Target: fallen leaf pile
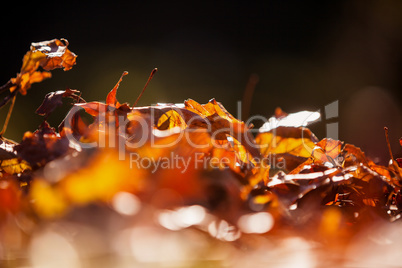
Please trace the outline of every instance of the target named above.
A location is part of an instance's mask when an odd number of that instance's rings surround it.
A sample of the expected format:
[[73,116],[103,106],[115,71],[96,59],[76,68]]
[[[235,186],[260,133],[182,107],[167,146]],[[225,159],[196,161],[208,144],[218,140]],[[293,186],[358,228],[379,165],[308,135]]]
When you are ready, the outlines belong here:
[[[45,119],[35,132],[25,132],[21,142],[17,143],[2,137],[0,147],[0,244],[2,260],[27,260],[35,266],[58,263],[50,254],[65,254],[69,260],[67,267],[82,267],[83,263],[98,256],[130,256],[135,263],[172,264],[181,267],[212,264],[217,266],[243,267],[245,260],[258,263],[271,263],[278,254],[276,262],[289,265],[288,260],[299,262],[298,251],[291,257],[277,249],[283,247],[292,252],[294,246],[302,250],[311,249],[310,241],[337,252],[344,252],[346,245],[350,245],[358,234],[380,223],[397,224],[402,208],[400,160],[391,159],[390,166],[381,166],[368,159],[359,148],[341,141],[324,138],[320,140],[299,120],[289,124],[281,124],[295,116],[278,109],[273,117],[253,135],[252,128],[229,113],[222,104],[214,99],[203,105],[189,98],[182,104],[159,104],[154,106],[138,107],[117,101],[117,91],[125,73],[106,97],[105,102],[86,102],[78,90],[69,89],[48,93],[36,112]],[[50,77],[49,70],[57,68],[72,69],[77,56],[67,49],[68,41],[56,39],[33,44],[23,59],[22,70],[3,87],[11,91],[5,98],[12,99],[18,91],[25,96],[31,84]],[[62,103],[63,98],[70,98],[75,102],[57,130],[45,121]],[[47,253],[47,247],[59,248],[63,253]],[[320,113],[303,111],[307,116],[318,118]],[[349,257],[344,257],[340,262],[347,262]],[[122,264],[113,267],[129,267]],[[263,258],[268,253],[269,261]]]

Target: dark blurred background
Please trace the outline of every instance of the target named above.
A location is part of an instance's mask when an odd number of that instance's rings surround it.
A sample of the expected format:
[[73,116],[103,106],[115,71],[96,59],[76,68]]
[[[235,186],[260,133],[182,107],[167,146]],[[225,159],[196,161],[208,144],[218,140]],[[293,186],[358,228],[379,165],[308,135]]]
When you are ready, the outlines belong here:
[[[67,72],[53,70],[53,78],[32,86],[27,96],[18,97],[6,136],[19,142],[24,132],[35,130],[42,120],[35,112],[46,93],[68,87],[82,91],[82,97],[87,100],[104,101],[107,93],[115,84],[124,70],[129,72],[121,84],[118,94],[119,101],[133,104],[153,68],[159,69],[138,105],[148,105],[159,102],[182,102],[189,97],[203,104],[214,97],[236,116],[237,101],[242,99],[245,87],[251,74],[260,76],[251,102],[251,113],[270,117],[278,106],[288,112],[323,109],[329,103],[339,100],[339,117],[330,121],[339,123],[339,138],[361,147],[371,157],[384,161],[388,159],[383,127],[389,126],[394,154],[402,154],[398,140],[402,133],[402,1],[340,1],[266,1],[262,3],[186,1],[181,2],[131,1],[105,3],[97,1],[12,2],[3,7],[1,16],[2,58],[0,83],[4,84],[20,70],[22,58],[31,43],[56,38],[67,38],[70,43],[69,49],[78,55],[76,67]],[[56,127],[68,109],[67,104],[48,118],[51,124]],[[325,137],[325,121],[312,127],[319,138]],[[3,121],[8,108],[3,108],[0,114]]]

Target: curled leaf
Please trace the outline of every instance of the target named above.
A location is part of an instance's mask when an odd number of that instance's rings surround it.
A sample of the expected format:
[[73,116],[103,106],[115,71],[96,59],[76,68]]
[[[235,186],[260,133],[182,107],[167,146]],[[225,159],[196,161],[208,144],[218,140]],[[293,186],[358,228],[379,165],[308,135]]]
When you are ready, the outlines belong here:
[[69,148],[69,141],[66,139],[56,134],[55,130],[48,125],[46,121],[42,124],[41,128],[33,133],[28,131],[24,134],[23,139],[21,143],[15,146],[15,150],[18,156],[28,162],[31,166],[35,167],[39,167],[44,165],[48,162],[66,153]]
[[[40,42],[31,44],[30,52],[29,50],[23,58],[23,63],[20,71],[15,78],[11,78],[10,92],[17,90],[23,95],[26,94],[32,83],[36,83],[52,76],[49,71],[58,68],[62,68],[66,71],[71,69],[76,62],[76,55],[68,49],[68,41],[65,39],[52,39],[54,40]],[[43,68],[46,71],[38,71],[39,67]]]
[[46,95],[42,103],[38,108],[36,111],[37,114],[47,117],[48,116],[58,107],[62,105],[62,99],[68,97],[73,99],[78,102],[80,102],[84,100],[79,96],[80,92],[77,90],[69,89],[68,89],[61,91],[51,92],[47,94]]
[[31,50],[30,52],[34,55],[30,55],[29,52],[27,53],[28,57],[27,61],[33,60],[29,63],[33,65],[37,64],[35,59],[39,59],[38,62],[41,67],[45,70],[49,71],[58,68],[63,68],[64,71],[70,70],[76,63],[76,55],[67,48],[69,44],[67,40],[62,38],[63,39],[55,39],[47,41],[39,42],[31,44]]

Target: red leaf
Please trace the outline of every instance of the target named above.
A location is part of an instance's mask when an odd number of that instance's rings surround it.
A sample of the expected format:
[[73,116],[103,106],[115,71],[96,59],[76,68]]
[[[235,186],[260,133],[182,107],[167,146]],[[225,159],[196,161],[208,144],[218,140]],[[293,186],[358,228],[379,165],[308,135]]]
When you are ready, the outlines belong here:
[[124,76],[128,74],[128,72],[126,71],[124,71],[119,80],[114,87],[108,94],[106,98],[106,104],[112,106],[116,107],[117,109],[120,105],[119,102],[117,100],[116,96],[117,90]]

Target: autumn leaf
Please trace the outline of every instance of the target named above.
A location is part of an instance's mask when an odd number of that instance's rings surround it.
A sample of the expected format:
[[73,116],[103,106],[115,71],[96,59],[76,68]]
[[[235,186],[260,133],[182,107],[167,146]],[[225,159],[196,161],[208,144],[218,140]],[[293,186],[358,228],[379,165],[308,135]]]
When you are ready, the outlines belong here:
[[[218,102],[214,99],[212,99],[206,104],[202,105],[190,99],[184,102],[185,108],[193,112],[198,114],[204,118],[208,119],[211,124],[212,130],[211,128],[212,133],[215,133],[216,138],[224,140],[226,138],[225,134],[230,134],[229,131],[231,130],[235,133],[244,132],[248,130],[244,123],[240,121],[235,118]],[[222,132],[217,132],[218,128],[220,130],[225,130]]]
[[110,106],[115,106],[113,107],[119,108],[120,104],[116,98],[117,90],[124,76],[128,74],[128,72],[124,71],[119,80],[113,88],[108,94],[106,98],[106,104]]
[[69,149],[69,142],[68,140],[57,135],[54,128],[51,128],[46,121],[41,125],[40,129],[34,132],[26,132],[21,143],[15,146],[15,151],[17,152],[17,156],[23,159],[33,166],[36,167],[44,166],[48,162],[66,153]]
[[261,154],[265,156],[272,154],[290,154],[299,157],[307,158],[311,156],[317,142],[319,141],[316,137],[306,126],[316,121],[320,118],[320,113],[316,112],[304,111],[301,112],[288,114],[279,108],[275,109],[275,116],[272,117],[259,129],[259,133],[256,138],[256,142],[259,146]]
[[170,129],[175,127],[179,127],[184,130],[187,126],[183,118],[179,113],[172,109],[173,110],[168,111],[158,118],[157,127],[160,130],[165,130]]
[[[213,140],[212,144],[213,142],[212,157],[218,160],[211,164],[216,167],[221,169],[229,167],[232,170],[237,174],[244,176],[253,174],[253,169],[257,166],[256,162],[244,145],[237,140],[231,136],[227,136],[227,140]],[[224,159],[224,161],[220,161],[220,159]]]
[[210,127],[214,139],[222,140],[226,140],[228,135],[230,135],[241,142],[243,146],[247,149],[253,158],[258,158],[260,154],[254,142],[254,139],[249,131],[249,127],[245,125],[242,121],[238,120],[225,109],[222,104],[218,102],[214,99],[212,99],[206,104],[202,105],[193,100],[189,99],[190,100],[185,101],[185,108],[188,110],[198,114],[205,119],[208,120],[208,127]]
[[58,107],[62,105],[62,99],[67,97],[71,98],[77,102],[85,102],[80,96],[80,92],[77,90],[69,89],[65,89],[67,90],[53,92],[46,94],[46,95],[42,103],[38,108],[36,111],[36,113],[46,118]]
[[20,175],[24,172],[31,169],[30,165],[25,161],[18,157],[14,148],[19,144],[1,137],[0,142],[1,142],[0,147],[0,172],[12,175],[16,174],[20,174]]
[[25,161],[16,157],[17,158],[13,158],[5,160],[1,160],[0,163],[0,170],[12,175],[15,174],[20,174],[24,172],[24,171],[31,170],[31,168],[29,164]]
[[259,133],[256,138],[256,143],[260,146],[260,150],[262,155],[267,156],[270,154],[282,154],[286,153],[294,155],[299,157],[303,157],[307,158],[311,156],[314,149],[318,140],[316,137],[309,129],[300,127],[284,127],[280,126],[268,132]]
[[330,139],[324,138],[324,139],[318,142],[312,153],[312,157],[313,157],[315,161],[320,161],[323,163],[330,163],[336,165],[338,164],[335,162],[337,158],[341,153],[342,149],[342,142],[337,140]]
[[[76,56],[74,53],[67,49],[68,43],[67,39],[53,39],[53,40],[36,43],[32,43],[30,51],[27,52],[23,58],[23,62],[20,71],[15,78],[11,78],[7,83],[0,87],[0,93],[10,90],[10,92],[0,103],[0,109],[2,107],[11,101],[11,104],[1,131],[0,132],[0,137],[4,134],[7,128],[16,98],[18,92],[23,95],[27,95],[27,90],[30,88],[32,83],[36,83],[51,77],[51,73],[47,72],[56,68],[62,68],[66,71],[72,68],[76,61]],[[42,68],[44,71],[37,69]]]
[[[176,123],[170,124],[169,120],[169,127],[179,126],[184,127],[184,124],[182,126],[181,123],[178,126],[177,123],[182,122],[186,124],[188,128],[193,129],[203,128],[206,129],[208,124],[207,120],[202,117],[196,113],[179,106],[179,104],[157,104],[156,106],[134,107],[132,111],[138,112],[145,116],[149,116],[152,120],[152,124],[159,128],[162,123],[166,122],[172,112],[174,114],[173,118]],[[176,117],[180,115],[184,122],[180,119]]]
[[92,116],[96,117],[97,116],[102,112],[108,111],[107,110],[108,105],[105,104],[100,102],[89,102],[87,103],[79,103],[75,104],[75,106],[83,108],[85,111],[86,112]]
[[71,70],[72,66],[76,64],[76,55],[67,48],[69,44],[66,39],[52,39],[54,40],[40,42],[31,44],[31,53],[34,54],[40,52],[46,56],[44,57],[39,54],[33,56],[29,56],[30,60],[32,58],[35,63],[35,58],[40,58],[39,64],[43,69],[48,71],[57,68],[63,68],[64,71]]
[[15,85],[10,88],[10,92],[17,90],[23,95],[27,95],[27,90],[30,88],[33,83],[37,83],[43,81],[44,79],[51,78],[51,74],[50,72],[40,71],[35,71],[33,72],[26,72],[20,75],[17,75],[17,77],[11,79],[12,84]]
[[[16,78],[11,79],[12,86],[10,88],[10,92],[17,90],[23,95],[26,95],[27,91],[31,86],[32,83],[36,83],[52,76],[48,71],[58,68],[62,68],[66,71],[71,69],[76,62],[76,55],[68,49],[68,41],[65,39],[52,39],[54,40],[40,42],[31,44],[31,49],[24,55],[23,62],[21,69]],[[46,71],[37,71],[39,67],[43,68]]]

